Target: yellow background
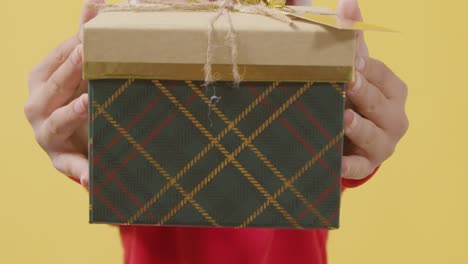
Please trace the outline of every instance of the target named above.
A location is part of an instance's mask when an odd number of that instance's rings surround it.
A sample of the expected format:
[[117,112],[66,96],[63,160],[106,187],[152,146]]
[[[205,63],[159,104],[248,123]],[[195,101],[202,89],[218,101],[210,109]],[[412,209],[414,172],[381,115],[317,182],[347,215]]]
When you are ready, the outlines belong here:
[[[330,263],[468,263],[468,197],[465,193],[468,184],[467,103],[468,90],[467,83],[468,42],[466,22],[467,1],[458,0],[446,1],[422,0],[361,0],[361,6],[367,21],[387,26],[400,31],[400,34],[377,33],[366,34],[372,56],[384,61],[409,84],[408,112],[411,123],[410,131],[399,146],[394,157],[386,163],[373,180],[361,188],[348,191],[344,196],[341,230],[332,232],[329,247]],[[55,171],[46,156],[36,144],[31,130],[23,115],[23,105],[27,97],[27,76],[29,69],[58,43],[76,31],[82,0],[45,0],[41,1],[2,1],[0,21],[1,42],[0,59],[1,92],[0,101],[0,158],[2,169],[0,175],[0,263],[119,263],[123,256],[115,228],[88,224],[88,203],[85,191]],[[334,6],[336,1],[316,1],[316,4]]]

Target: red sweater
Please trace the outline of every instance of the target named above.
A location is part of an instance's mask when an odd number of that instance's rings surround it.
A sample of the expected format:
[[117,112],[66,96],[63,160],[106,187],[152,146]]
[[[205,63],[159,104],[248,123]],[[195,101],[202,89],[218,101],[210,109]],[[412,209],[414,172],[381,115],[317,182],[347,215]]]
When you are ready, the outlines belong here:
[[[175,264],[196,263],[210,264],[251,263],[259,264],[264,263],[307,263],[322,264],[327,263],[326,243],[328,236],[328,230],[288,230],[264,229],[207,228],[167,227],[139,226],[121,226],[120,231],[125,257],[125,264],[173,263]],[[370,178],[373,174],[360,181],[350,180],[343,180],[343,187],[348,188],[359,186]]]

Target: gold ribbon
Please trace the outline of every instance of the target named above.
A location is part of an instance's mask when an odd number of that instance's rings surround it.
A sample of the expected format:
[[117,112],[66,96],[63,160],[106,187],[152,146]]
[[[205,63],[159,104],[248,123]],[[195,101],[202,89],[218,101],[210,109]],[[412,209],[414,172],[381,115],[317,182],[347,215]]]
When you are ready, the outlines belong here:
[[[203,64],[181,64],[159,63],[97,62],[84,62],[83,79],[114,79],[112,78],[127,79],[131,78],[140,79],[155,79],[178,80],[204,80]],[[300,82],[313,80],[319,82],[347,82],[352,80],[354,75],[354,71],[352,66],[286,66],[260,65],[238,65],[241,74],[243,79],[249,81],[283,81]],[[220,81],[233,81],[232,65],[228,64],[214,64],[212,67],[214,74],[214,79]]]

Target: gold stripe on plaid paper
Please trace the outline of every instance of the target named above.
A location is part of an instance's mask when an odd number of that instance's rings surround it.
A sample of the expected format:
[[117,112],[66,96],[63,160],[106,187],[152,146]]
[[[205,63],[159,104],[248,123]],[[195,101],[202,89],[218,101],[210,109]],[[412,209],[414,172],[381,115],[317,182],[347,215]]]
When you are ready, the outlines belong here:
[[[179,108],[179,109],[200,131],[203,134],[217,147],[220,152],[228,158],[233,164],[248,180],[258,191],[268,199],[272,198],[271,196],[257,180],[241,165],[217,139],[213,137],[211,133],[175,98],[162,84],[157,81],[155,81],[161,90],[169,99],[175,105]],[[283,215],[292,225],[296,227],[300,227],[292,216],[276,201],[272,201],[276,209],[283,214]]]
[[[160,82],[154,81],[169,100],[171,100],[179,109],[200,131],[203,134],[217,147],[222,154],[226,156],[226,160],[220,165],[231,163],[244,175],[259,192],[263,194],[288,221],[296,228],[302,228],[297,222],[262,186],[235,158],[250,142],[262,132],[290,106],[294,102],[306,91],[311,87],[312,83],[308,82],[302,87],[279,108],[261,125],[257,129],[257,130],[232,153],[230,153],[221,145],[219,141],[214,138],[204,126],[180,103],[177,100]],[[175,214],[179,206],[176,206],[168,215]],[[216,174],[212,176],[214,178]]]
[[[102,108],[105,110],[106,109],[123,93],[134,81],[134,79],[129,79],[120,87],[102,104]],[[98,110],[94,112],[92,116],[92,121],[94,121],[102,112]]]
[[331,84],[340,95],[342,95],[343,98],[346,98],[346,94],[344,90],[341,86],[336,83],[331,83]]
[[123,136],[153,167],[155,167],[158,172],[165,177],[167,181],[179,191],[196,209],[208,222],[214,226],[219,226],[215,220],[207,213],[204,208],[190,196],[187,193],[167,171],[131,136],[128,132],[124,129],[108,114],[104,108],[95,101],[93,101],[93,105],[98,109],[111,125]]
[[[285,177],[274,165],[254,144],[250,143],[249,142],[248,146],[251,150],[271,171],[283,184],[287,185],[291,192],[301,201],[320,219],[325,219],[320,213],[297,189],[294,185],[288,184],[288,181]],[[219,109],[216,105],[210,104],[210,100],[198,87],[194,85],[192,81],[186,81],[186,83],[205,103],[210,105],[211,109],[220,119],[226,123],[226,125],[231,126],[231,122],[229,120]],[[247,139],[245,136],[237,127],[233,126],[233,131],[242,141],[246,141]],[[322,223],[325,225],[328,223],[326,221]]]
[[[243,111],[239,116],[235,118],[233,122],[230,123],[230,126],[226,127],[216,138],[219,142],[224,136],[230,132],[232,128],[236,126],[236,125],[272,92],[279,84],[278,82],[274,82],[259,96],[247,107]],[[170,188],[170,184],[168,183],[162,188],[135,213],[127,222],[127,224],[131,224],[143,214],[155,203],[160,199],[165,192]],[[182,177],[204,156],[215,145],[211,142],[189,162],[176,174],[175,179],[178,181]]]
[[[317,153],[290,178],[278,191],[274,193],[273,198],[276,199],[290,186],[302,176],[303,176],[305,172],[317,162],[322,156],[342,139],[344,135],[344,131],[342,131],[332,140],[326,145]],[[263,204],[250,216],[239,226],[241,227],[246,227],[251,223],[270,205],[271,201],[268,200]],[[319,219],[326,227],[330,228],[331,224],[318,212],[314,212],[318,209],[312,206],[307,208],[313,211],[315,215],[319,217]],[[300,200],[304,199],[307,201],[302,201],[308,203],[307,199],[304,197]]]

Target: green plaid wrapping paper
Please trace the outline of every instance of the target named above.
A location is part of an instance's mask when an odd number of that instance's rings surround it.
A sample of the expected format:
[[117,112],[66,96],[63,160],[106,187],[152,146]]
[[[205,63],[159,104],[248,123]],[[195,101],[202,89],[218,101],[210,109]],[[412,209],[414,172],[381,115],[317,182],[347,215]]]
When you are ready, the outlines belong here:
[[[89,84],[90,108],[90,222],[98,223],[197,226],[301,228],[320,228],[333,229],[338,227],[341,185],[340,177],[343,134],[344,84],[301,82],[244,82],[237,88],[230,87],[230,82],[220,82],[207,89],[199,82],[193,81],[131,80],[92,80]],[[209,104],[213,93],[222,98],[215,104]]]

